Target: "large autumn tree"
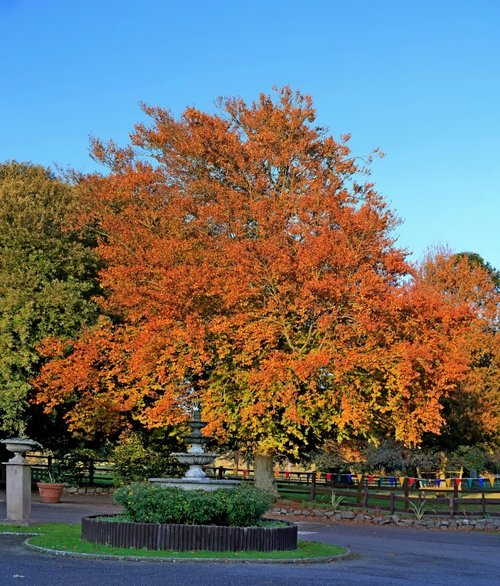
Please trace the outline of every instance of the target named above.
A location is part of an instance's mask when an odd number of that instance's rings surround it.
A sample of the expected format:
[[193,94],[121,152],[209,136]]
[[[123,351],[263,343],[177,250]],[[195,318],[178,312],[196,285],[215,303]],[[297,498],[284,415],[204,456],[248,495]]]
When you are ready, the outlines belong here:
[[74,337],[81,326],[95,321],[99,309],[91,297],[97,292],[97,258],[92,249],[92,244],[81,231],[75,231],[69,227],[69,219],[77,213],[75,190],[66,182],[55,177],[50,170],[34,164],[7,162],[0,165],[0,430],[10,434],[23,434],[30,423],[33,410],[28,407],[28,398],[32,388],[30,380],[37,374],[42,361],[37,345],[49,335],[64,338]]
[[[83,184],[88,200],[88,213],[102,234],[99,250],[106,267],[101,274],[107,313],[115,318],[90,329],[69,349],[58,343],[46,344],[54,358],[40,378],[38,399],[48,410],[65,403],[70,428],[90,434],[96,425],[118,430],[131,416],[151,428],[174,424],[186,418],[186,406],[201,400],[210,435],[254,453],[256,471],[270,472],[273,455],[297,456],[331,436],[341,439],[386,434],[417,443],[426,430],[439,430],[439,399],[463,372],[444,356],[449,350],[451,331],[442,304],[423,296],[416,301],[402,284],[409,270],[403,251],[395,247],[392,232],[397,221],[347,146],[348,136],[339,142],[317,125],[311,99],[284,88],[249,105],[240,99],[221,99],[218,112],[211,115],[189,107],[178,120],[163,108],[144,106],[153,125],[137,125],[126,148],[94,141],[94,156],[109,167],[109,175],[87,177]],[[435,324],[437,313],[441,322],[434,334],[428,332]],[[430,353],[426,377],[420,370]],[[428,329],[417,334],[412,325]]]

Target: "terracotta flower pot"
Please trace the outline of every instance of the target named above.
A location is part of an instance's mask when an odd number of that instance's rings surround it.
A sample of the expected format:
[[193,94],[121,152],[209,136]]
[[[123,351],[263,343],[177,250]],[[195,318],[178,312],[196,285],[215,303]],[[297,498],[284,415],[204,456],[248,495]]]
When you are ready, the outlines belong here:
[[37,486],[39,490],[40,498],[40,503],[59,503],[64,487],[64,483],[54,483],[38,482]]

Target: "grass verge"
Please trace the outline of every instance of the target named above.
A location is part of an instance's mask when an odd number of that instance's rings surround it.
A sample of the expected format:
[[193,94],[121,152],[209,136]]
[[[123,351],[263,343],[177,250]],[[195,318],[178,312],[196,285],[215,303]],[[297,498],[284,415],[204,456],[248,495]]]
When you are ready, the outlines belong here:
[[306,558],[311,559],[329,557],[347,554],[349,552],[345,548],[311,541],[299,541],[297,550],[287,551],[263,552],[254,551],[248,552],[217,552],[205,551],[187,552],[165,551],[153,551],[144,549],[120,548],[95,544],[82,540],[80,524],[47,523],[38,525],[26,526],[20,526],[0,525],[0,532],[31,533],[39,533],[29,538],[30,544],[48,549],[70,553],[112,556],[128,556],[150,558],[178,559],[201,558],[243,560],[267,559],[272,560],[290,560]]

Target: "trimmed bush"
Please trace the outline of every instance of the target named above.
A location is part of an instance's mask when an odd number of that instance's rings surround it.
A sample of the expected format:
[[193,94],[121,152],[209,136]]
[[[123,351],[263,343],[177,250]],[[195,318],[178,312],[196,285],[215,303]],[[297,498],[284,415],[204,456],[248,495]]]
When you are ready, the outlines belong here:
[[117,490],[114,497],[116,503],[123,505],[127,519],[134,522],[151,523],[163,523],[230,526],[238,526],[242,527],[255,525],[261,518],[263,514],[271,508],[274,500],[273,496],[265,491],[249,486],[242,486],[235,489],[219,489],[211,492],[200,490],[184,490],[174,487],[162,487],[149,483],[135,483]]
[[237,489],[224,491],[224,498],[223,502],[225,506],[226,524],[230,526],[249,526],[254,524],[259,521],[263,514],[271,508],[275,498],[268,492],[253,487],[243,486]]
[[136,483],[121,488],[114,493],[114,501],[124,506],[127,518],[131,521],[149,523],[176,523],[178,519],[184,519],[187,511],[187,506],[181,490],[176,488],[168,489],[163,493],[163,488],[147,483]]

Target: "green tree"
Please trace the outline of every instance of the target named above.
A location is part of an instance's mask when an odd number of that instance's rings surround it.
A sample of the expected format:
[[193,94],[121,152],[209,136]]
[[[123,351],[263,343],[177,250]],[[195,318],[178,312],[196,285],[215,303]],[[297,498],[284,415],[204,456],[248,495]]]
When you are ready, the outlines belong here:
[[494,267],[489,262],[485,261],[478,253],[468,251],[470,252],[455,253],[454,258],[456,263],[459,263],[462,259],[466,259],[471,270],[479,269],[485,271],[491,280],[497,292],[500,292],[500,271]]
[[38,347],[40,341],[49,336],[68,337],[74,335],[83,324],[94,322],[98,308],[92,298],[97,292],[96,278],[98,268],[90,236],[80,229],[71,228],[70,223],[77,206],[77,189],[69,183],[55,177],[50,170],[37,165],[13,162],[0,164],[0,430],[12,434],[24,434],[30,421],[28,402],[31,386],[30,381],[37,373],[42,360]]

